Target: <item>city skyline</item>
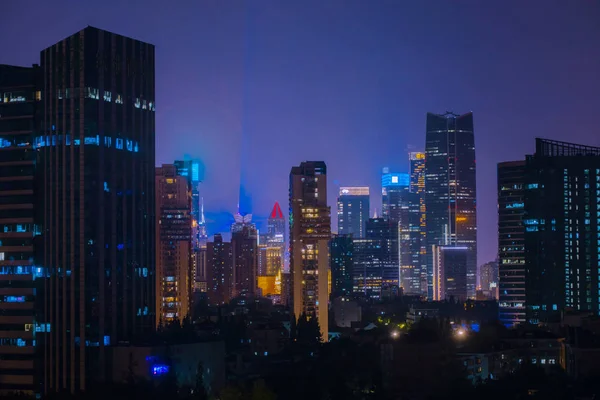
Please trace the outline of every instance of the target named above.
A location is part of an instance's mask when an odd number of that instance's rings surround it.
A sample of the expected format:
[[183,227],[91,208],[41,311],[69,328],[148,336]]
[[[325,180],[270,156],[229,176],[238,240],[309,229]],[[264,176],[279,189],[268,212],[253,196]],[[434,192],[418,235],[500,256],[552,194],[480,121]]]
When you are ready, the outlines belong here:
[[[161,53],[157,60],[157,151],[156,164],[170,163],[188,153],[205,162],[204,199],[209,233],[226,232],[239,197],[241,151],[251,152],[247,160],[253,168],[247,186],[252,195],[254,220],[262,226],[275,200],[286,205],[288,167],[313,158],[327,161],[330,179],[329,206],[333,206],[339,186],[366,185],[372,189],[372,208],[380,204],[378,180],[381,167],[388,165],[392,170],[408,172],[405,149],[424,150],[425,113],[452,110],[460,114],[471,110],[476,114],[478,166],[478,262],[495,259],[497,246],[495,176],[497,162],[517,159],[534,151],[532,143],[535,136],[561,140],[568,131],[572,142],[600,146],[600,139],[592,134],[600,82],[593,77],[600,66],[600,56],[593,50],[600,36],[596,21],[600,19],[600,5],[592,2],[552,3],[537,1],[507,5],[482,4],[458,5],[442,2],[433,7],[423,4],[393,4],[372,9],[358,3],[343,8],[337,0],[326,6],[313,1],[302,5],[266,1],[264,7],[210,3],[171,9],[152,1],[145,3],[142,22],[133,21],[127,16],[140,13],[135,4],[106,3],[85,5],[71,0],[57,3],[15,2],[3,5],[7,31],[19,31],[24,21],[36,20],[39,34],[25,32],[13,43],[10,35],[0,38],[0,63],[26,65],[37,62],[40,50],[89,25],[155,44]],[[317,137],[325,140],[324,150],[312,149],[309,143]],[[250,137],[250,148],[240,148],[242,131]],[[198,36],[192,46],[180,41],[180,36]],[[307,20],[314,27],[313,32],[299,35]],[[291,61],[288,65],[275,62],[272,53]],[[316,58],[324,60],[322,69],[311,66]],[[387,143],[376,151],[367,151],[379,143]],[[295,41],[294,49],[283,46],[290,40]],[[443,67],[434,61],[441,58],[448,60]],[[568,69],[576,61],[577,75]],[[181,21],[176,26],[166,22],[172,19]],[[367,51],[372,57],[356,59]],[[355,22],[361,29],[347,30]],[[514,31],[523,32],[515,42]],[[366,37],[361,33],[367,28],[371,34]],[[543,16],[538,12],[541,5],[546,11]],[[293,139],[302,133],[306,140]],[[306,83],[299,86],[294,83],[298,79]],[[421,51],[433,47],[437,52]]]

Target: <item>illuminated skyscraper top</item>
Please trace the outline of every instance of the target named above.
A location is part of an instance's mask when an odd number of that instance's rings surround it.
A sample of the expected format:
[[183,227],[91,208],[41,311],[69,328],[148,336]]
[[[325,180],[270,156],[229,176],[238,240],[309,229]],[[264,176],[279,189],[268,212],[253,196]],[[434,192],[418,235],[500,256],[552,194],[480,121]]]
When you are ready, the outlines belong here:
[[341,187],[339,193],[337,205],[338,231],[339,235],[348,234],[352,234],[354,238],[363,238],[365,235],[365,225],[366,221],[369,217],[370,200],[369,191],[369,187]]
[[428,253],[427,260],[428,286],[429,297],[432,295],[433,263],[433,255],[430,250],[433,245],[451,245],[468,247],[467,274],[467,290],[469,298],[475,296],[477,259],[476,171],[473,120],[473,113],[458,115],[451,113],[440,115],[428,113],[426,129],[425,199],[427,232],[426,236]]

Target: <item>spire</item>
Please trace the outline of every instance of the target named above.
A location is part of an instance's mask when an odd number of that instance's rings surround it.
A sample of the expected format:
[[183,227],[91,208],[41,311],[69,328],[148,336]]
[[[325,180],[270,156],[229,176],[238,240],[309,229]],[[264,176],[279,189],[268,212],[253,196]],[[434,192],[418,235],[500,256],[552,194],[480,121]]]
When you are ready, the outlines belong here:
[[204,206],[203,197],[201,199],[201,211],[200,220],[200,224],[205,224]]
[[377,209],[375,207],[374,214],[373,218],[379,218],[377,213]]
[[270,215],[270,219],[284,219],[283,214],[281,210],[280,206],[278,202],[275,202],[273,209]]

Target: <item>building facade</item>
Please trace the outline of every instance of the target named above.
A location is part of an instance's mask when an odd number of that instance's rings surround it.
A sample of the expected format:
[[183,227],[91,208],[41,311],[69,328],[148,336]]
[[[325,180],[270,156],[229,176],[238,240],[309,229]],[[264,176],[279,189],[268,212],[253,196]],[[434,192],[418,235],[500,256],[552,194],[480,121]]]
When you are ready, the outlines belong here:
[[236,222],[232,227],[232,232],[231,241],[233,260],[233,276],[234,282],[233,291],[234,297],[254,297],[256,294],[258,270],[258,233],[254,224],[250,223],[251,218],[244,219],[238,214],[236,217]]
[[410,191],[417,194],[419,197],[419,209],[420,215],[419,222],[420,228],[419,230],[420,238],[419,263],[421,272],[420,293],[427,294],[427,263],[426,218],[425,193],[425,160],[426,156],[425,152],[409,152],[410,166]]
[[181,321],[191,313],[191,302],[195,277],[195,272],[193,266],[194,257],[192,244],[193,240],[193,217],[191,211],[191,188],[187,178],[178,174],[178,170],[175,165],[164,164],[156,169],[156,242],[156,325],[167,324],[177,320]]
[[339,195],[337,203],[338,233],[342,235],[345,234],[351,234],[356,238],[365,238],[365,225],[366,221],[369,217],[370,200],[368,187],[341,187],[339,191]]
[[437,301],[454,299],[456,301],[465,301],[467,298],[467,268],[469,253],[469,248],[465,247],[445,246],[433,246],[434,264],[434,278],[433,285],[434,291],[433,300]]
[[36,317],[36,302],[42,294],[44,269],[36,264],[35,246],[40,238],[40,227],[35,222],[36,193],[34,180],[35,174],[35,153],[33,145],[37,129],[36,122],[41,109],[40,68],[36,66],[30,68],[0,65],[0,344],[0,396],[13,392],[21,392],[28,395],[39,393],[41,388],[37,379],[40,366],[37,361],[35,344],[36,338],[45,335],[49,327],[43,318]]
[[600,294],[598,290],[600,246],[598,237],[600,230],[600,148],[542,139],[536,139],[536,153],[526,158],[525,175],[525,206],[523,223],[525,228],[526,318],[530,324],[560,322],[562,312],[566,309],[598,315],[600,311]]
[[323,340],[327,340],[328,336],[329,263],[328,246],[331,235],[331,226],[330,209],[327,205],[327,173],[325,163],[320,161],[312,162],[308,161],[292,168],[290,174],[290,230],[290,253],[291,295],[294,317],[298,318],[304,313],[318,318]]
[[499,288],[498,292],[499,306],[499,318],[500,322],[510,327],[525,323],[526,319],[525,306],[526,295],[525,278],[526,272],[524,239],[525,231],[523,220],[525,209],[525,161],[513,161],[500,163],[497,170],[498,188],[498,260]]
[[330,242],[329,248],[330,258],[330,268],[332,276],[332,298],[343,296],[350,296],[353,292],[353,260],[354,248],[352,235],[342,235],[338,234],[333,236]]
[[477,224],[476,201],[476,174],[473,117],[472,113],[458,115],[451,113],[439,115],[428,112],[426,126],[425,198],[427,232],[426,236],[428,254],[427,259],[429,297],[433,296],[433,252],[429,251],[433,245],[441,246],[446,245],[468,247],[467,284],[467,294],[470,298],[475,297],[477,265]]
[[40,342],[45,366],[42,380],[45,392],[66,391],[85,391],[92,381],[105,381],[109,375],[108,347],[122,341],[129,341],[153,331],[155,323],[155,133],[154,46],[95,28],[88,27],[40,52],[44,86],[41,94],[45,112],[34,145],[37,150],[38,186],[41,202],[40,217],[43,228],[43,263],[49,275],[45,281],[42,318],[50,325],[50,330]]
[[231,243],[223,241],[222,234],[215,234],[212,242],[208,242],[207,247],[207,293],[209,304],[216,305],[227,304],[233,297],[233,255]]
[[480,282],[479,287],[484,298],[493,299],[498,299],[498,284],[499,278],[498,261],[490,261],[480,266],[480,273],[479,271]]

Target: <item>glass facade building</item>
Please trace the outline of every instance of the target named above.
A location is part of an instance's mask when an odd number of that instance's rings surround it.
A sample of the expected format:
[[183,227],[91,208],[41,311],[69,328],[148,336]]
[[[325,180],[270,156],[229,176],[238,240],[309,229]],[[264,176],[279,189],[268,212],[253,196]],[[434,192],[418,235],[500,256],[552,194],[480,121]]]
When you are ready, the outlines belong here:
[[33,146],[37,151],[38,196],[41,202],[40,221],[43,227],[43,263],[49,275],[45,281],[43,304],[43,318],[52,328],[40,341],[45,365],[42,381],[46,392],[65,391],[86,391],[93,381],[105,381],[111,377],[108,347],[123,341],[128,342],[152,332],[155,324],[155,80],[154,46],[95,28],[88,27],[40,52],[43,77],[42,99],[45,112]]
[[523,223],[525,230],[526,306],[526,318],[530,324],[560,322],[562,311],[567,310],[600,315],[600,292],[598,286],[600,275],[599,261],[600,257],[600,148],[542,139],[536,139],[536,154],[526,157],[524,199],[525,206]]
[[419,292],[423,294],[427,294],[427,264],[426,219],[425,192],[425,160],[426,156],[425,152],[409,152],[410,166],[410,191],[419,195],[419,211],[420,215],[419,222],[420,245],[419,256],[420,271],[421,277]]
[[338,232],[340,235],[345,234],[351,234],[356,238],[365,238],[365,221],[369,218],[370,200],[368,187],[341,187],[339,193],[337,204]]
[[433,277],[433,300],[439,301],[444,300],[465,301],[467,298],[467,273],[468,253],[469,249],[467,247],[441,246],[433,245],[434,270]]
[[354,248],[352,235],[336,235],[331,238],[329,251],[330,253],[330,268],[332,276],[332,298],[343,296],[350,296],[353,292],[353,260]]
[[44,269],[37,265],[35,251],[41,231],[35,221],[36,194],[34,182],[35,162],[34,138],[38,128],[36,124],[37,116],[41,111],[40,67],[30,68],[0,65],[0,361],[0,397],[14,391],[30,395],[39,394],[40,388],[37,372],[41,366],[37,362],[35,342],[53,328],[42,318],[36,317],[36,300],[42,294],[40,282],[43,286]]
[[470,298],[475,297],[477,265],[477,224],[476,201],[476,172],[473,117],[472,113],[458,115],[451,113],[440,115],[428,113],[426,124],[425,200],[426,216],[426,223],[428,290],[429,297],[433,296],[433,254],[431,250],[433,245],[447,245],[468,247],[467,280],[467,293]]
[[[498,280],[499,318],[500,322],[510,327],[525,323],[525,298],[526,294],[525,279],[526,270],[525,261],[525,251],[523,218],[525,210],[525,161],[520,161],[499,163],[497,168],[498,202]],[[481,275],[482,289],[484,280]]]

